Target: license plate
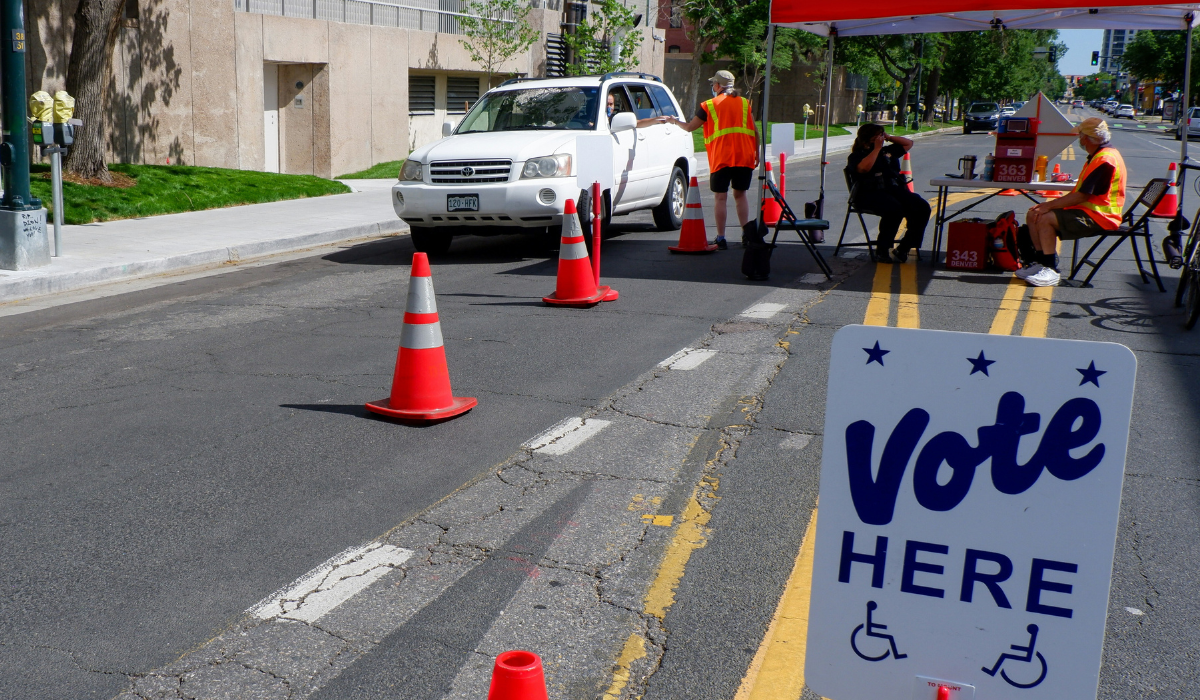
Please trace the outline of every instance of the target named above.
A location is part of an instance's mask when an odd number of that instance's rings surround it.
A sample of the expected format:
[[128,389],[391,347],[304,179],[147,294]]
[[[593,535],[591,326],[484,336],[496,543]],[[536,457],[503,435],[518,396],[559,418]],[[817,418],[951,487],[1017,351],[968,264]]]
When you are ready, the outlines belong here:
[[479,211],[479,198],[477,194],[452,194],[447,196],[447,212],[474,211]]

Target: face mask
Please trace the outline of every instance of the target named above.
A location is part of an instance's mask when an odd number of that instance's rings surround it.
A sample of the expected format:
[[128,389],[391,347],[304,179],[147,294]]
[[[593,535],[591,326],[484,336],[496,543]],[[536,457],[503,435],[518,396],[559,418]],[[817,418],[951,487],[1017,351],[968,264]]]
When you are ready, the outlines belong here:
[[614,108],[610,106],[606,108],[606,113],[609,118],[613,117],[614,112]]

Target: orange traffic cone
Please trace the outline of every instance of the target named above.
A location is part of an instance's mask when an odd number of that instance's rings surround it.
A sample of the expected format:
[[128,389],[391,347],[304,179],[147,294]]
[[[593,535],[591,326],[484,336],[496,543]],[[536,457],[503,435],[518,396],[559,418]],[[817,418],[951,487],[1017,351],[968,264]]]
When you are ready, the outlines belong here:
[[708,243],[707,234],[699,191],[697,178],[693,176],[690,181],[683,220],[680,232],[679,243],[675,246],[667,246],[671,252],[691,253],[709,253],[717,250],[717,245]]
[[1174,218],[1178,214],[1179,206],[1179,200],[1177,184],[1177,167],[1175,162],[1170,162],[1167,177],[1170,182],[1167,192],[1156,209],[1152,212],[1152,216],[1164,218]]
[[429,421],[450,418],[464,413],[477,405],[477,399],[468,397],[453,397],[451,388],[429,264],[427,254],[417,252],[413,257],[403,326],[390,397],[386,399],[367,403],[365,408],[375,413],[394,418],[406,420]]
[[1006,189],[997,193],[1000,196],[1017,196],[1021,193],[1019,191],[1012,189]]
[[538,655],[527,651],[515,650],[501,653],[496,658],[487,700],[548,700],[547,692],[541,660]]
[[762,189],[763,202],[762,207],[765,225],[774,226],[779,220],[782,213],[782,209],[779,203],[774,199],[766,182],[769,180],[772,184],[776,184],[773,175],[771,161],[765,162],[766,176]]
[[564,208],[564,221],[559,256],[556,289],[552,294],[542,298],[545,303],[553,305],[584,307],[592,306],[604,300],[611,289],[607,286],[598,286],[594,272],[591,265],[582,230],[580,226],[574,200],[567,199]]
[[900,173],[906,184],[909,191],[911,192],[915,192],[913,181],[913,173],[911,167],[911,161],[909,153],[905,152],[902,158],[900,168]]
[[[1063,195],[1064,193],[1060,191],[1050,190],[1046,190],[1036,193],[1044,198],[1051,199],[1057,198]],[[1060,164],[1056,163],[1053,169],[1053,176],[1061,173]],[[1049,180],[1053,182],[1053,177]]]

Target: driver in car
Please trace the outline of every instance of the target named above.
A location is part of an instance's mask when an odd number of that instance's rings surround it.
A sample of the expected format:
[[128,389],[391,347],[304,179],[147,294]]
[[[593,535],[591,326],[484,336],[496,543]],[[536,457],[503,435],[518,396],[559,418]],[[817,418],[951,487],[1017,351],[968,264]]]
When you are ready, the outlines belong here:
[[[621,109],[616,106],[616,101],[614,96],[614,92],[608,92],[607,99],[606,113],[610,122],[616,114],[626,110]],[[636,121],[636,126],[640,128],[653,125],[666,123],[669,117],[657,116],[642,119]]]

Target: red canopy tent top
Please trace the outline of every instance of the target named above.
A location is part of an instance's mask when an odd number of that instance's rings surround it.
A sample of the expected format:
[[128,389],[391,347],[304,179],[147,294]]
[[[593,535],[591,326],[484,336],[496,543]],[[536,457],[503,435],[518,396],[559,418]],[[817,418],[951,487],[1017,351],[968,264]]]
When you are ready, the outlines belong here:
[[876,0],[845,0],[832,5],[799,0],[773,0],[771,8],[771,23],[798,28],[817,34],[845,36],[1015,29],[1147,29],[1182,30],[1188,27],[1188,17],[1200,9],[1200,4],[1169,5],[1154,3],[1137,4],[1124,0],[1096,3],[1081,7],[1071,0],[989,0],[966,2],[962,0],[915,0],[905,5],[903,15],[893,15],[898,8],[895,3]]

